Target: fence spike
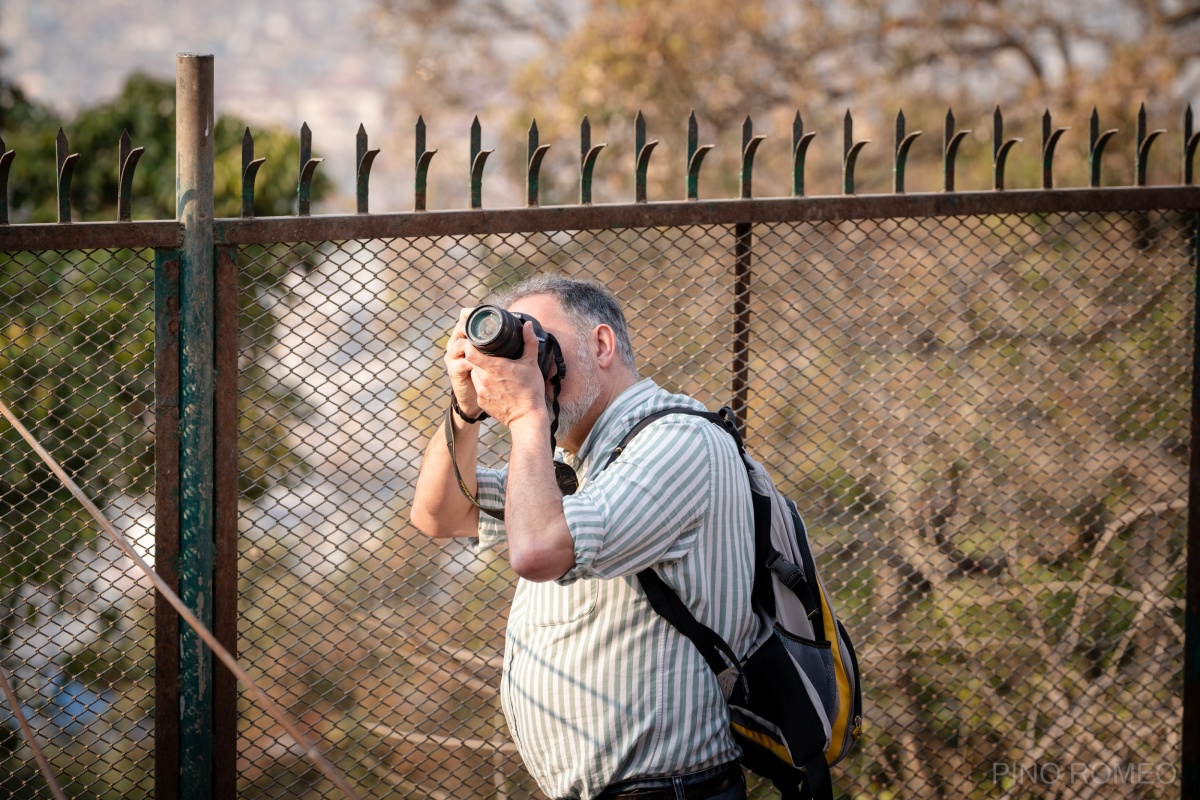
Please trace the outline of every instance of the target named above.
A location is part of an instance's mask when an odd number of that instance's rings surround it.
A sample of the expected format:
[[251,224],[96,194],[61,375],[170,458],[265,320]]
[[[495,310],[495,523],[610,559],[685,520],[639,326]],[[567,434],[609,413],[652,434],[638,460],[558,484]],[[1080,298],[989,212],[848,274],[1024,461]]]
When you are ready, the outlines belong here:
[[361,122],[356,135],[356,186],[357,214],[368,214],[369,182],[370,171],[373,162],[380,152],[379,148],[368,150],[368,137],[364,126]]
[[893,192],[902,195],[905,191],[905,170],[908,152],[917,137],[921,135],[922,131],[916,131],[906,135],[906,120],[902,109],[897,113],[894,146]]
[[1053,188],[1053,159],[1056,145],[1063,134],[1071,128],[1063,127],[1052,130],[1052,120],[1050,111],[1046,108],[1042,122],[1042,150],[1043,154],[1042,175],[1042,188],[1047,189]]
[[118,221],[132,221],[131,207],[133,175],[137,164],[144,151],[144,147],[131,148],[131,140],[128,130],[124,129],[119,140],[118,179]]
[[420,114],[415,126],[415,164],[414,187],[414,211],[425,211],[427,199],[427,179],[430,162],[437,150],[430,151],[426,150],[426,124]]
[[958,149],[964,138],[971,132],[971,128],[955,132],[955,120],[952,109],[948,109],[945,120],[944,133],[943,166],[943,189],[946,193],[955,191],[955,168]]
[[1146,176],[1150,147],[1157,138],[1167,131],[1160,128],[1147,133],[1147,119],[1144,101],[1139,108],[1137,127],[1137,144],[1135,152],[1135,185],[1140,187],[1146,185]]
[[324,159],[311,157],[312,148],[311,144],[312,136],[309,126],[304,122],[301,129],[299,162],[300,166],[297,192],[298,204],[298,216],[309,216],[310,212],[311,190],[312,179],[317,165]]
[[9,225],[8,194],[8,183],[11,166],[15,156],[15,151],[7,150],[4,140],[0,138],[0,185],[0,225]]
[[752,173],[755,154],[758,148],[766,137],[765,135],[754,136],[752,118],[748,114],[744,121],[742,129],[742,152],[741,181],[741,198],[748,199],[752,197]]
[[535,118],[531,124],[528,135],[527,164],[527,207],[535,207],[539,205],[539,173],[542,160],[551,145],[539,145],[539,135]]
[[693,109],[688,118],[687,156],[686,199],[691,200],[698,200],[698,177],[704,158],[714,145],[710,144],[698,147],[698,124]]
[[60,126],[56,139],[56,150],[58,218],[59,223],[71,223],[70,187],[74,169],[80,157],[78,153],[67,155],[68,141],[64,130]]
[[1093,107],[1089,125],[1089,158],[1090,186],[1096,188],[1101,187],[1101,160],[1104,148],[1110,139],[1117,133],[1119,129],[1110,129],[1101,134],[1099,130],[1099,117],[1097,109]]
[[254,141],[250,128],[246,127],[242,142],[241,202],[241,218],[254,218],[255,180],[260,167],[266,161],[265,157],[254,158]]
[[470,131],[470,185],[471,209],[478,209],[482,208],[482,175],[485,162],[493,150],[481,150],[481,126],[477,116],[475,116]]
[[659,140],[646,141],[646,125],[643,113],[639,110],[635,119],[635,150],[636,154],[635,173],[635,202],[642,203],[647,202],[647,173],[649,161],[652,153]]
[[843,194],[852,196],[855,192],[854,170],[857,158],[861,150],[872,140],[865,140],[854,143],[853,136],[853,118],[848,108],[844,117],[843,132]]
[[[1193,164],[1194,156],[1200,141],[1200,133],[1193,133],[1193,112],[1190,102],[1185,112],[1184,122],[1183,175],[1183,183],[1190,186],[1194,180]],[[3,144],[0,140],[0,150],[4,149]]]
[[805,195],[805,165],[807,149],[815,136],[815,132],[804,133],[801,113],[797,111],[793,120],[792,133],[792,154],[793,158],[792,181],[792,194],[797,198]]
[[602,143],[592,147],[591,142],[591,130],[589,118],[585,115],[582,120],[580,128],[580,204],[589,206],[592,202],[592,194],[593,172],[596,160],[601,150],[605,147],[607,143]]
[[1024,140],[1020,138],[1015,138],[1004,140],[1003,133],[1003,116],[998,104],[994,109],[993,122],[993,137],[994,177],[993,188],[998,191],[1004,191],[1004,173],[1005,165],[1008,154],[1014,145]]

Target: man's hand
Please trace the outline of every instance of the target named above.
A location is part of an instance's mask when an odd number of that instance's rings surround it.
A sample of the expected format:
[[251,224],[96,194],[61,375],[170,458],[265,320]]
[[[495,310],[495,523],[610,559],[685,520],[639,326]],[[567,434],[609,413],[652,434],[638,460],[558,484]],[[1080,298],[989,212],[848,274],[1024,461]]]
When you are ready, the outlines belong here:
[[465,371],[472,385],[471,391],[478,406],[511,430],[526,424],[549,429],[549,416],[546,403],[546,383],[537,362],[538,341],[529,322],[523,324],[524,349],[522,357],[516,360],[486,355],[480,352],[464,338],[461,346],[463,353],[462,361],[467,365]]
[[465,324],[471,310],[465,308],[460,311],[460,315],[447,343],[444,361],[459,408],[469,417],[479,417],[480,409],[475,387],[471,377],[472,366],[466,357],[466,348],[470,347],[466,333]]

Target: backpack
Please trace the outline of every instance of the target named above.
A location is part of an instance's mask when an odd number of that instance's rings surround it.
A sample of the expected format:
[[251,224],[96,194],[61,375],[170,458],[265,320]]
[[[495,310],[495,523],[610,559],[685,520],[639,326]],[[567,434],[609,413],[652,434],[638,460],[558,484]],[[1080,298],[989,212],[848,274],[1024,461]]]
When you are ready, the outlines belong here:
[[719,425],[733,436],[750,480],[754,516],[755,554],[753,605],[757,613],[771,623],[770,636],[741,662],[718,633],[697,621],[680,598],[651,567],[636,575],[653,609],[693,642],[715,674],[727,702],[733,736],[743,751],[742,765],[775,783],[785,800],[812,797],[833,800],[829,768],[846,756],[862,733],[862,706],[860,676],[854,649],[846,629],[836,618],[832,600],[818,574],[803,522],[794,503],[781,495],[763,467],[747,454],[731,410],[723,407],[719,414],[682,407],[652,413],[632,428],[613,451],[602,469],[610,465],[641,430],[664,415],[682,413],[701,417]]

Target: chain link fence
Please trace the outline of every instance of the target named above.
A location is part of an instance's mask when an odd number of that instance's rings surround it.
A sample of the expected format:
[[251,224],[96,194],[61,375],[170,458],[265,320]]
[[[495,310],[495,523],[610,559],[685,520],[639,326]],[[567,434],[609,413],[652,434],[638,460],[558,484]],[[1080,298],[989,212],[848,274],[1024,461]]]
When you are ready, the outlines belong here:
[[[843,797],[1175,797],[1180,757],[1186,495],[1193,321],[1195,212],[1002,215],[752,225],[747,443],[801,508],[860,655],[865,693],[865,739],[836,773]],[[255,678],[314,735],[366,797],[539,797],[508,736],[497,698],[505,620],[515,579],[501,556],[476,557],[461,543],[430,542],[407,524],[408,508],[424,442],[446,408],[441,349],[458,310],[536,270],[600,279],[624,301],[642,374],[715,407],[731,402],[735,306],[734,227],[692,226],[251,246],[239,248],[239,656]],[[0,423],[0,660],[71,798],[153,797],[153,619],[150,586],[113,550],[6,423]],[[153,251],[92,250],[0,253],[0,395],[147,555],[153,550]],[[279,725],[243,696],[237,710],[240,797],[337,797]],[[0,719],[0,797],[49,796],[7,705]],[[503,431],[485,425],[484,458],[495,465],[507,457]]]
[[[803,511],[846,624],[858,643],[865,693],[865,739],[837,774],[844,797],[1168,797],[1177,794],[1181,724],[1185,526],[1193,316],[1193,213],[1142,212],[915,218],[752,226],[747,443]],[[497,696],[506,611],[515,579],[501,557],[475,557],[463,544],[430,542],[408,525],[408,508],[424,442],[446,408],[441,349],[459,310],[534,271],[552,271],[601,280],[624,302],[643,374],[716,408],[731,401],[734,299],[732,226],[696,226],[242,247],[239,654],[280,702],[323,739],[337,763],[369,797],[512,798],[538,796],[507,735]],[[273,720],[243,698],[239,710],[239,794],[249,797],[335,797]],[[493,464],[506,458],[503,433],[488,426],[482,450]]]
[[[153,601],[148,581],[100,533],[92,521],[6,421],[0,420],[0,661],[63,789],[73,798],[153,797]],[[152,251],[124,250],[0,252],[0,397],[102,508],[107,517],[147,555],[153,551],[154,296]],[[18,800],[51,796],[7,702],[0,706],[0,797]]]

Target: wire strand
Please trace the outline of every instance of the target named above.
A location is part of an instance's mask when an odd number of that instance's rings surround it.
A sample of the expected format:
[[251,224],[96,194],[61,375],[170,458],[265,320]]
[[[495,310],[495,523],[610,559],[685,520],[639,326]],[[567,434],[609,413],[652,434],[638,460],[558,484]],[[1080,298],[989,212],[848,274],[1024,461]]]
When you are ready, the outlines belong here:
[[307,739],[279,705],[268,696],[238,664],[236,660],[184,603],[159,574],[137,553],[129,542],[113,527],[52,456],[36,440],[1,399],[0,412],[12,425],[114,542],[150,579],[158,591],[265,709],[305,752],[322,773],[350,800],[359,800],[358,796],[345,779]]

